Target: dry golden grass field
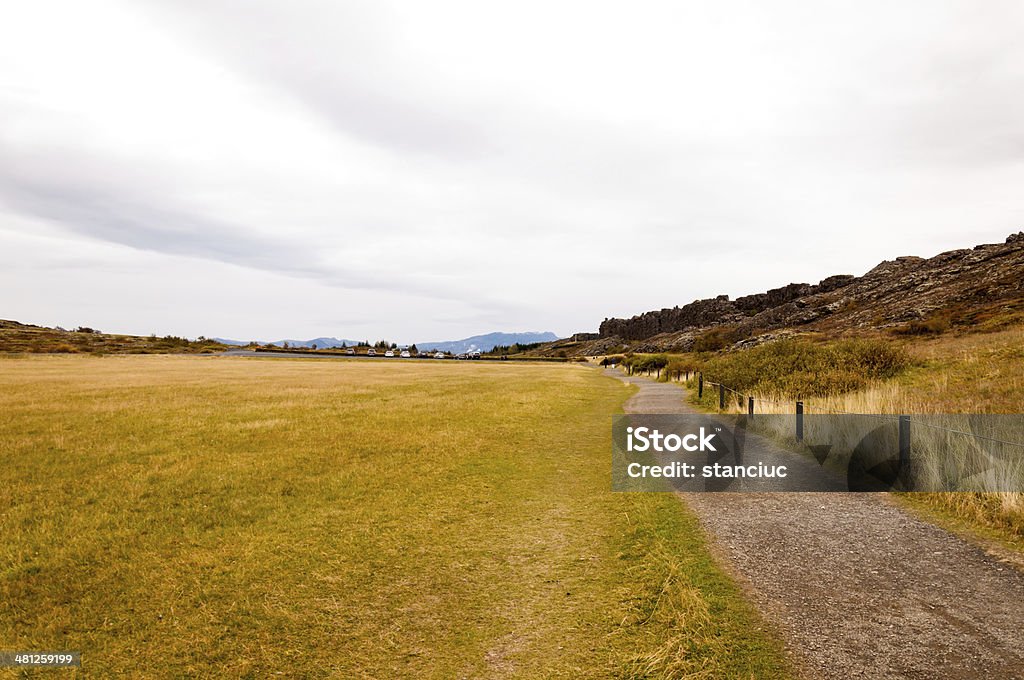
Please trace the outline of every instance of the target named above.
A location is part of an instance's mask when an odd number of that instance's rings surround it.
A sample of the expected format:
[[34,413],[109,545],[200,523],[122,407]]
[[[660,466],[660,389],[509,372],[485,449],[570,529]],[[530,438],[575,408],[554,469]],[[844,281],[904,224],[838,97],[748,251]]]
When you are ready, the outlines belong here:
[[610,493],[610,421],[629,389],[586,366],[147,356],[24,356],[0,358],[0,649],[75,650],[83,653],[82,677],[683,677],[786,677],[781,647],[729,579],[714,566],[698,524],[673,495]]

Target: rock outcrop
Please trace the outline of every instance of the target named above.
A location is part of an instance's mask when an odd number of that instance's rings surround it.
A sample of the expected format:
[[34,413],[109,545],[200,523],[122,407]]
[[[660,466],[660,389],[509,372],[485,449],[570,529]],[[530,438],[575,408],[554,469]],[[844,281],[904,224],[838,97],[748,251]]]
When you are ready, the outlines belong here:
[[944,314],[955,323],[994,305],[1012,309],[1024,308],[1024,231],[1010,236],[1005,242],[946,252],[931,258],[903,257],[881,263],[862,276],[841,275],[828,277],[817,284],[795,283],[761,293],[730,300],[728,296],[699,300],[683,306],[649,312],[627,319],[604,319],[598,333],[603,340],[615,339],[637,349],[657,350],[686,349],[698,335],[714,327],[728,326],[736,342],[751,342],[784,329],[840,331],[894,327]]

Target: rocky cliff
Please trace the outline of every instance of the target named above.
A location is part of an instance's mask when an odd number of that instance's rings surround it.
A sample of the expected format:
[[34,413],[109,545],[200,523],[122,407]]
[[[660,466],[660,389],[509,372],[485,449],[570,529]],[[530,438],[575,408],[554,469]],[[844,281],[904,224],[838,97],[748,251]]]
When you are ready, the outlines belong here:
[[1011,311],[1024,309],[1024,231],[1010,236],[1006,242],[947,252],[931,258],[903,257],[883,262],[862,276],[841,275],[829,277],[816,284],[797,283],[731,300],[726,296],[694,301],[684,306],[648,312],[628,319],[606,319],[600,326],[598,345],[623,342],[641,350],[691,349],[695,338],[715,327],[727,328],[732,342],[746,342],[784,329],[841,331],[896,328],[931,320],[965,325],[978,321],[985,310],[1001,309]]

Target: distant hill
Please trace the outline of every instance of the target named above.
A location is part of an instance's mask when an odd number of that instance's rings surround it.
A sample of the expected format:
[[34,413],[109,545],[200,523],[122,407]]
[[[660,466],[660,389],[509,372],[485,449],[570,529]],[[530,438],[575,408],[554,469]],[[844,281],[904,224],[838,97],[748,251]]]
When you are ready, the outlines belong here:
[[534,332],[512,333],[495,332],[489,334],[473,336],[459,340],[435,342],[419,342],[415,344],[420,351],[439,351],[458,353],[476,350],[483,352],[489,351],[496,346],[503,346],[515,344],[529,344],[543,342],[550,342],[558,339],[557,335],[551,332]]
[[0,320],[0,352],[23,353],[83,353],[116,354],[187,353],[217,353],[227,349],[224,344],[203,337],[195,340],[169,335],[160,337],[155,335],[141,336],[103,333],[96,329],[81,327],[71,330],[20,323],[12,320]]
[[[312,348],[314,344],[318,349],[343,347],[343,345],[349,347],[359,345],[360,341],[345,339],[341,339],[330,337],[321,337],[308,340],[300,340],[288,339],[280,340],[269,343],[265,343],[261,341],[255,341],[259,344],[270,344],[275,346],[282,347],[286,344],[290,347],[307,348]],[[227,345],[240,346],[250,345],[250,341],[245,341],[221,338],[213,338],[214,341]]]

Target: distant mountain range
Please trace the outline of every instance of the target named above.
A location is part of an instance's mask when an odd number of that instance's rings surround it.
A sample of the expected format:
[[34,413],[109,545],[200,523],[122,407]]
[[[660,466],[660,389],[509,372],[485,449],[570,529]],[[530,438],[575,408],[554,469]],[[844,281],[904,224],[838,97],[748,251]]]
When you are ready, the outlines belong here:
[[435,342],[416,343],[418,350],[440,351],[458,353],[475,350],[486,352],[499,345],[504,346],[515,344],[529,344],[543,342],[550,342],[558,339],[557,335],[551,332],[537,332],[509,333],[495,332],[484,335],[473,336],[459,340]]
[[[418,349],[425,351],[439,351],[459,353],[475,350],[483,352],[489,351],[498,345],[528,344],[558,340],[558,335],[551,332],[537,332],[509,333],[495,332],[489,334],[473,336],[459,340],[420,343],[416,343]],[[308,340],[299,340],[289,339],[259,344],[269,344],[282,347],[286,344],[293,348],[311,348],[315,345],[319,349],[358,345],[359,341],[329,337],[321,337]],[[228,345],[243,346],[250,342],[223,338],[212,338],[212,340]]]

